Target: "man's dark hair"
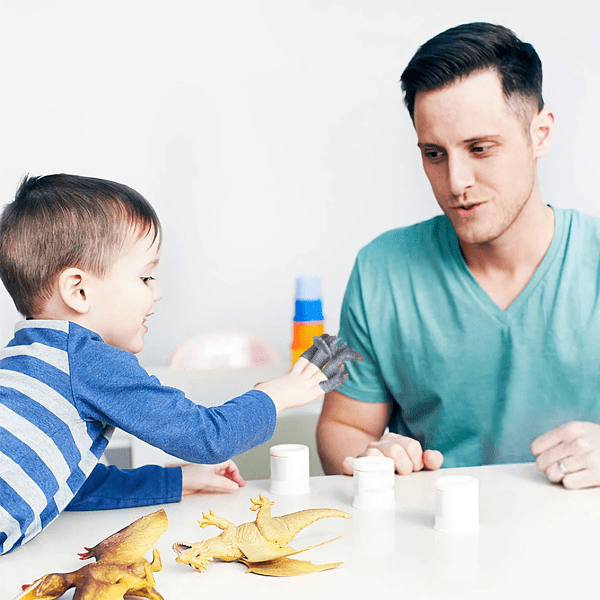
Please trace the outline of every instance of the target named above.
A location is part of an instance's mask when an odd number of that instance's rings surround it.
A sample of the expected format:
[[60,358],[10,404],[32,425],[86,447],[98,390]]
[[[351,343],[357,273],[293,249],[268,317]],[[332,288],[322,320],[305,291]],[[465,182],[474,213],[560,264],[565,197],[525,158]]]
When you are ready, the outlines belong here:
[[414,123],[414,106],[417,93],[439,89],[462,77],[477,71],[494,70],[499,74],[505,98],[509,102],[517,100],[512,108],[521,113],[523,101],[537,106],[538,111],[542,110],[544,104],[542,96],[542,66],[540,58],[531,44],[523,42],[509,29],[500,25],[478,22],[458,26],[440,33],[422,45],[415,54],[401,76],[401,83],[404,94],[404,102]]
[[153,208],[142,195],[125,185],[100,179],[63,174],[41,177],[24,177],[13,201],[6,205],[0,218],[0,277],[20,313],[28,318],[39,315],[52,294],[53,283],[63,270],[72,267],[79,268],[101,278],[117,258],[132,233],[140,239],[148,235],[160,238],[160,223]]

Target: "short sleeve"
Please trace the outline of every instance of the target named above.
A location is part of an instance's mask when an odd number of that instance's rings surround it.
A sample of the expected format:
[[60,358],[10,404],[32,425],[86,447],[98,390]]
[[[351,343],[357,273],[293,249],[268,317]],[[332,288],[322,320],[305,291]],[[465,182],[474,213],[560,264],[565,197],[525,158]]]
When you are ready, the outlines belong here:
[[339,337],[362,356],[362,361],[344,363],[349,375],[347,380],[337,391],[351,398],[368,402],[385,402],[389,401],[381,375],[379,365],[372,345],[363,293],[363,275],[361,271],[361,253],[359,253],[353,268],[344,297],[341,311]]

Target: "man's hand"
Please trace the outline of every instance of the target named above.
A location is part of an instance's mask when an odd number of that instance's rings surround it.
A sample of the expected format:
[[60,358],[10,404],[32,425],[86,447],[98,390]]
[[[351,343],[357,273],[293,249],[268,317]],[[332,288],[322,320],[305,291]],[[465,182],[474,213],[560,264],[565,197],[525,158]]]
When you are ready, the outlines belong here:
[[229,460],[222,463],[212,465],[198,464],[187,464],[181,465],[182,469],[182,496],[200,492],[228,492],[235,491],[246,484],[240,473],[238,468],[233,461]]
[[[423,452],[421,444],[417,440],[394,433],[386,433],[378,441],[370,442],[364,452],[358,456],[385,456],[394,459],[396,473],[406,475],[423,469],[436,470],[440,468],[443,462],[443,456],[438,450],[427,450]],[[354,457],[346,457],[343,462],[343,474],[353,475]]]
[[546,474],[549,480],[556,483],[561,482],[566,489],[579,489],[600,486],[600,425],[590,422],[577,422],[573,421],[558,427],[537,438],[531,445],[531,449],[536,459],[536,466]]

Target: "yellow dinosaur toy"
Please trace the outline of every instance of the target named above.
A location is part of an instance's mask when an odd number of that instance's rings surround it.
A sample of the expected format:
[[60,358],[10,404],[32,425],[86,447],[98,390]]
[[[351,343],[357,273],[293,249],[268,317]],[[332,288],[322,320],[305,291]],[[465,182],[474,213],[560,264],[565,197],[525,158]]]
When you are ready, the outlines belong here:
[[169,526],[165,510],[161,509],[153,513],[142,517],[98,544],[92,548],[85,548],[86,552],[79,555],[82,560],[94,557],[97,562],[88,564],[76,571],[68,573],[53,573],[45,575],[28,586],[23,586],[23,592],[14,600],[55,599],[63,595],[69,589],[75,586],[74,600],[122,600],[126,594],[157,600],[164,600],[162,595],[154,589],[155,581],[152,572],[161,571],[162,565],[158,551],[155,547],[151,564],[144,558],[144,554],[152,547]]
[[322,518],[331,517],[351,518],[348,513],[334,509],[308,509],[278,517],[271,517],[272,501],[260,494],[258,499],[251,499],[251,510],[257,511],[256,522],[249,522],[237,526],[231,522],[217,516],[211,511],[203,513],[203,519],[199,521],[201,529],[213,524],[222,529],[223,533],[205,541],[192,544],[177,542],[172,546],[177,555],[176,561],[189,565],[201,572],[207,568],[207,564],[215,558],[228,562],[237,560],[249,566],[247,572],[275,576],[290,576],[331,569],[342,564],[341,562],[321,565],[314,565],[307,561],[301,561],[287,558],[291,555],[305,551],[316,546],[312,546],[298,550],[287,545],[304,528]]

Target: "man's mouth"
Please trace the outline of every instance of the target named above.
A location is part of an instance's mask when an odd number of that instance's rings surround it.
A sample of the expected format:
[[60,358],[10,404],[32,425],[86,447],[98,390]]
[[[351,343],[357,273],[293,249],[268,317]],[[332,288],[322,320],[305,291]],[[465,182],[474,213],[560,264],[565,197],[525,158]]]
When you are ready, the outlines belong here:
[[460,214],[463,214],[475,212],[478,207],[482,205],[482,203],[471,203],[473,204],[469,204],[459,205],[451,208]]

